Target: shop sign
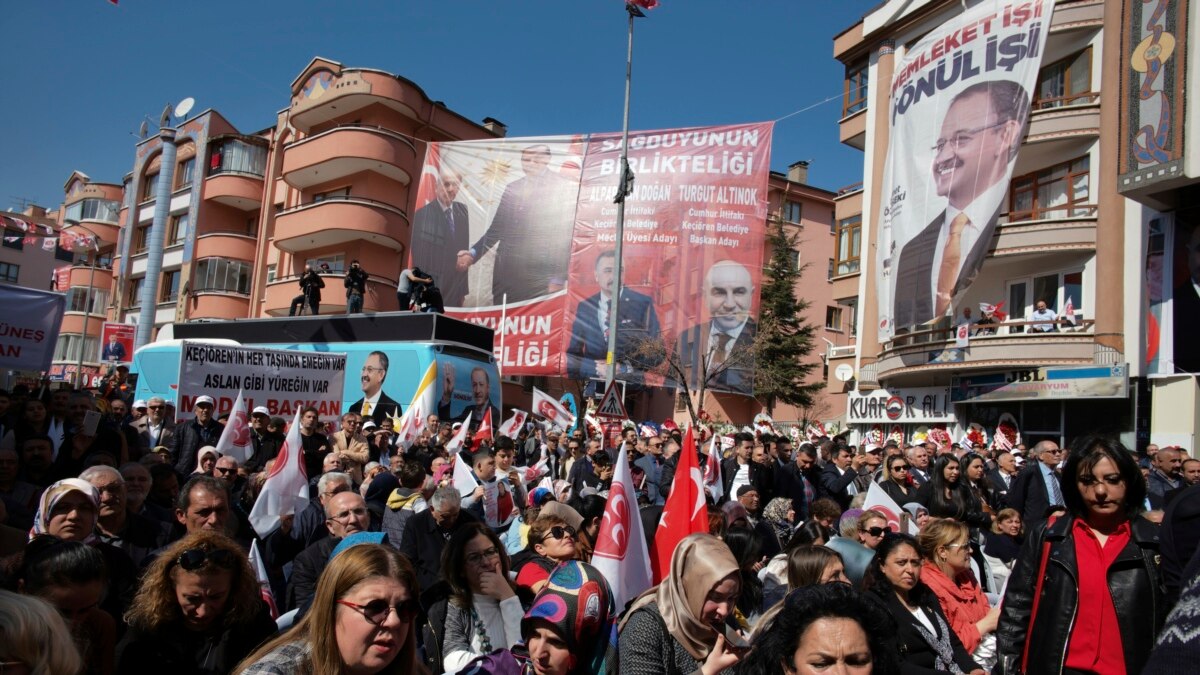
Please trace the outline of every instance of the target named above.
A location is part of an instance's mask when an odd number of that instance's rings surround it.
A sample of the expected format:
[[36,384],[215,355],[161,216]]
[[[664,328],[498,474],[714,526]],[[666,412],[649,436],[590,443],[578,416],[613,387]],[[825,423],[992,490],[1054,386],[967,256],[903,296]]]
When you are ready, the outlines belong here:
[[849,392],[847,421],[852,424],[897,423],[953,423],[955,418],[951,405],[950,390],[946,387],[929,387],[931,388],[881,389],[865,392]]
[[952,402],[975,402],[1029,400],[1055,400],[1089,398],[1127,398],[1129,385],[1127,364],[1099,366],[1033,368],[955,377],[952,382],[951,396]]

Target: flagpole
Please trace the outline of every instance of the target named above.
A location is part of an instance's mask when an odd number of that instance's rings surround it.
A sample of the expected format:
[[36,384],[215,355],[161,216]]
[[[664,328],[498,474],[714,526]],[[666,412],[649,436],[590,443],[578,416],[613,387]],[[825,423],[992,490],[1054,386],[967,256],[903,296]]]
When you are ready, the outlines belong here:
[[607,364],[606,387],[611,387],[616,375],[616,362],[615,358],[617,322],[622,280],[622,261],[625,200],[631,189],[632,179],[628,164],[628,147],[634,19],[640,15],[644,16],[636,6],[627,3],[626,8],[628,15],[628,39],[621,151],[621,173],[616,197],[617,211],[615,237],[614,276],[612,284],[608,321]]

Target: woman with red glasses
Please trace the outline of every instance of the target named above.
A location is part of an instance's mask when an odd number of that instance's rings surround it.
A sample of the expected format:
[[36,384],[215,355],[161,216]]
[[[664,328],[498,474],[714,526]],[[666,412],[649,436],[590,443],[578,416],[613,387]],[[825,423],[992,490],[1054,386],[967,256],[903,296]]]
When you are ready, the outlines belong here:
[[248,675],[405,674],[423,675],[429,671],[419,662],[415,628],[419,591],[413,566],[404,555],[386,544],[358,544],[335,554],[320,577],[312,605],[303,619],[286,632],[260,647],[234,670],[235,675]]
[[117,649],[117,673],[163,672],[174,675],[227,673],[257,646],[276,632],[276,627],[246,555],[234,541],[216,532],[201,530],[184,537],[170,546],[148,567],[137,595],[126,617],[130,627]]

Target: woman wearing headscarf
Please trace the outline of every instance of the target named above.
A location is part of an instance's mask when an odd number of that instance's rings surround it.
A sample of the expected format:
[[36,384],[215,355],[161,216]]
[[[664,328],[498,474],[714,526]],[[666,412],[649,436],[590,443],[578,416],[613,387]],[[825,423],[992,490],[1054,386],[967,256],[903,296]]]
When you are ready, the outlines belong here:
[[723,633],[736,629],[732,622],[735,604],[740,594],[739,565],[727,545],[709,534],[692,534],[682,540],[673,553],[669,572],[659,585],[651,588],[634,600],[620,628],[619,652],[620,672],[624,675],[659,675],[667,673],[700,673],[704,675],[729,674],[740,659],[743,652],[728,643]]
[[40,535],[52,535],[64,540],[83,543],[97,550],[104,557],[108,579],[108,590],[101,607],[118,622],[118,630],[123,631],[122,617],[132,601],[136,589],[137,571],[128,555],[118,548],[101,542],[97,535],[96,530],[99,508],[99,493],[90,483],[76,478],[67,478],[54,483],[43,492],[30,534],[30,540]]
[[787,548],[794,530],[793,519],[794,512],[790,498],[778,497],[771,500],[762,511],[762,521],[766,522],[772,529],[778,541],[781,551]]
[[197,454],[197,465],[191,475],[201,474],[206,475],[213,475],[213,470],[217,460],[222,456],[214,446],[205,446],[200,448]]

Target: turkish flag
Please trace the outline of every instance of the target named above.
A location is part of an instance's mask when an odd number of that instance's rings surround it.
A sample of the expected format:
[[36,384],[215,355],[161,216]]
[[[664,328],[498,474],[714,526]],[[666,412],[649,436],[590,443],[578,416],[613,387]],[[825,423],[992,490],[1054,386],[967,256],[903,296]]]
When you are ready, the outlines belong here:
[[491,414],[491,408],[489,405],[480,424],[472,439],[472,444],[475,445],[484,440],[491,441],[493,438]]
[[679,459],[673,482],[655,536],[651,558],[655,584],[659,583],[670,569],[671,558],[677,545],[691,533],[708,533],[708,519],[703,487],[703,475],[697,460],[697,448],[692,427],[689,427],[678,455]]
[[616,605],[620,609],[651,586],[650,560],[637,505],[636,493],[628,463],[627,448],[622,445],[617,458],[615,471],[597,538],[591,563],[609,582]]

